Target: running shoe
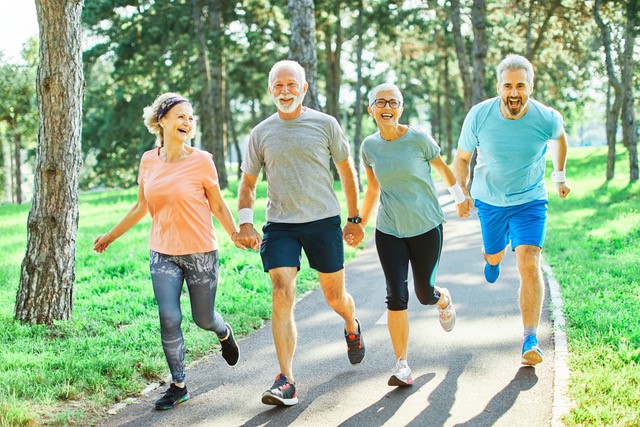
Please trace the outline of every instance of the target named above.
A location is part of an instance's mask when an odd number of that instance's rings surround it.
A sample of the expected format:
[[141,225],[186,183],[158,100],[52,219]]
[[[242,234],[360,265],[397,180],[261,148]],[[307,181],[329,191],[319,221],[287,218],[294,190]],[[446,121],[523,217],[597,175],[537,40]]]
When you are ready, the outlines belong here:
[[449,332],[454,328],[456,321],[456,313],[449,290],[445,288],[441,288],[440,292],[446,296],[449,302],[448,306],[446,308],[442,309],[438,307],[439,315],[439,320],[440,324],[444,331]]
[[412,385],[413,381],[411,374],[411,369],[410,369],[406,360],[401,360],[399,359],[396,364],[392,372],[392,376],[389,378],[388,383],[389,386],[400,386],[400,387]]
[[289,406],[296,405],[298,401],[295,384],[289,382],[284,374],[281,373],[277,375],[274,383],[269,390],[265,391],[262,396],[262,403],[270,405]]
[[226,338],[220,340],[222,356],[230,366],[234,366],[238,362],[239,356],[239,349],[234,336],[231,326],[227,323],[226,325],[228,329],[227,336]]
[[485,265],[484,269],[484,273],[486,281],[490,283],[494,283],[498,278],[500,274],[500,264],[494,265],[492,265],[487,262]]
[[347,344],[348,357],[352,365],[356,365],[360,363],[363,359],[365,355],[365,346],[363,338],[361,332],[360,321],[356,318],[355,320],[358,326],[357,332],[355,333],[348,334],[345,328],[344,334]]
[[522,351],[522,357],[521,361],[522,365],[535,366],[543,361],[543,354],[538,345],[538,341],[536,335],[528,335],[525,339],[523,344]]
[[182,388],[178,387],[172,382],[169,388],[165,393],[163,397],[156,401],[155,406],[156,410],[165,410],[173,408],[177,405],[189,399],[190,397],[187,390],[186,386]]

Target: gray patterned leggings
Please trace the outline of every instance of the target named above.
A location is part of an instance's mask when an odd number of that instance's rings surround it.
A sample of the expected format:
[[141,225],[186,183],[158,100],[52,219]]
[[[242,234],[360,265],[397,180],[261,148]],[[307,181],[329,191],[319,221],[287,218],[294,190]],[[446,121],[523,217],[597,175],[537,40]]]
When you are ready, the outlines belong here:
[[185,279],[188,287],[193,319],[198,327],[215,332],[218,338],[225,338],[227,334],[227,328],[221,315],[214,310],[218,276],[218,251],[177,256],[161,254],[150,250],[150,269],[154,292],[158,305],[161,330],[161,337],[164,353],[171,372],[173,382],[178,383],[183,382],[185,377],[184,368],[184,341],[182,332],[180,327],[182,318],[180,300],[183,284]]

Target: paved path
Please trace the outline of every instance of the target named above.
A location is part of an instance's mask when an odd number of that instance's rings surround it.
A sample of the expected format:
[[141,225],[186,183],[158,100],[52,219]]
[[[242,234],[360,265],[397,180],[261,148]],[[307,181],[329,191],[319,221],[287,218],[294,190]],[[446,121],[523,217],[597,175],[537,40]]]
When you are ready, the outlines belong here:
[[209,357],[187,371],[187,378],[191,399],[170,411],[154,411],[153,405],[165,387],[152,391],[104,422],[104,426],[383,426],[489,426],[549,426],[552,418],[554,353],[547,297],[538,334],[546,360],[536,368],[520,366],[522,327],[518,304],[518,282],[514,254],[509,251],[503,262],[501,278],[494,284],[485,283],[482,273],[481,240],[477,218],[463,220],[455,219],[449,197],[443,197],[443,207],[450,221],[445,224],[444,249],[438,274],[438,284],[450,288],[458,314],[457,325],[452,332],[446,333],[440,328],[435,307],[422,307],[412,295],[409,311],[411,325],[409,359],[415,381],[413,387],[391,388],[387,384],[394,357],[386,325],[384,280],[374,247],[369,247],[347,266],[347,285],[356,302],[357,314],[362,322],[367,354],[362,364],[354,367],[348,363],[341,319],[326,305],[321,291],[313,291],[297,303],[296,312],[299,340],[294,366],[298,386],[299,404],[288,408],[265,406],[260,401],[261,393],[271,385],[278,371],[269,324],[240,341],[241,357],[237,366],[229,368],[219,354]]

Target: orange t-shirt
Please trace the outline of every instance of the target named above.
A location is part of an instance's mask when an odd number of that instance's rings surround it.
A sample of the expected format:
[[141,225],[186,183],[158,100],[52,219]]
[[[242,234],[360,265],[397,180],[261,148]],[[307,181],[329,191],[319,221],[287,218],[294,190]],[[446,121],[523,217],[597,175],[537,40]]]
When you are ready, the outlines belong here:
[[166,163],[159,158],[159,149],[146,151],[141,158],[138,180],[138,184],[143,187],[152,223],[149,245],[150,249],[156,252],[169,255],[182,255],[209,252],[217,249],[217,245],[210,207],[204,190],[218,184],[218,175],[211,154],[194,148],[191,154],[178,163]]

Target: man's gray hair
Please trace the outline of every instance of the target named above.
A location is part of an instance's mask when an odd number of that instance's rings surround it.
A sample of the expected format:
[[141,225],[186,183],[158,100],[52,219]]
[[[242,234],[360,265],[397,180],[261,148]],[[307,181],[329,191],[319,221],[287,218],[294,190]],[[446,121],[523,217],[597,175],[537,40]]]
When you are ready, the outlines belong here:
[[377,98],[378,98],[378,94],[385,91],[392,91],[398,101],[402,104],[403,102],[403,97],[399,87],[394,84],[387,83],[383,83],[375,87],[369,92],[368,99],[368,104],[370,107]]
[[288,69],[294,72],[294,73],[298,79],[301,86],[306,82],[306,74],[304,69],[298,62],[290,60],[281,60],[273,65],[269,73],[269,87],[271,86],[275,78],[277,72],[282,69]]
[[524,69],[526,73],[526,77],[529,84],[533,84],[534,76],[534,72],[533,67],[531,63],[528,59],[523,56],[515,54],[508,54],[500,63],[497,68],[497,79],[499,83],[502,77],[502,73],[507,70],[515,70]]

